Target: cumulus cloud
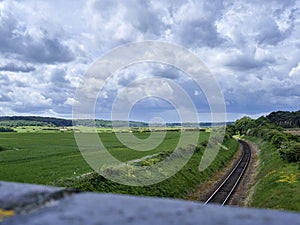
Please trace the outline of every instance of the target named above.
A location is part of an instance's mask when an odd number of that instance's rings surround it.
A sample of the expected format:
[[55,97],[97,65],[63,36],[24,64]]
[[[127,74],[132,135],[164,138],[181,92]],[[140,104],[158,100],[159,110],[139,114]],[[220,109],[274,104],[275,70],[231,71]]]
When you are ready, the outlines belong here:
[[172,27],[174,40],[178,40],[186,46],[191,46],[195,48],[206,46],[212,47],[220,45],[224,40],[219,34],[215,23],[221,16],[223,8],[223,2],[218,0],[212,1],[190,1],[177,6],[173,7],[172,16],[173,21]]
[[[216,77],[224,94],[227,110],[232,115],[252,114],[256,115],[275,110],[296,110],[299,102],[300,66],[299,60],[300,42],[300,2],[296,0],[244,1],[215,0],[211,1],[182,0],[168,1],[148,1],[130,0],[126,1],[110,0],[81,0],[70,3],[58,1],[38,2],[32,0],[20,1],[5,1],[0,1],[0,100],[1,104],[0,113],[9,114],[30,112],[42,114],[65,115],[70,116],[75,92],[90,64],[99,57],[121,44],[145,40],[159,40],[181,45],[196,54],[207,66]],[[204,112],[209,110],[205,101],[205,95],[190,82],[183,73],[174,68],[150,63],[146,66],[131,66],[123,71],[118,78],[114,77],[108,82],[109,86],[102,94],[101,107],[107,110],[120,89],[129,85],[133,80],[151,75],[160,78],[175,81],[184,87],[193,101],[197,103],[198,112]],[[89,82],[93,88],[93,93],[104,83],[95,78]],[[130,89],[134,95],[135,90],[146,91],[141,86]],[[161,102],[153,101],[157,108],[163,109]],[[153,88],[158,94],[161,90]],[[151,105],[146,100],[144,105]]]
[[85,11],[85,15],[87,19],[87,22],[92,32],[88,34],[90,40],[103,49],[106,50],[121,44],[146,39],[158,39],[165,31],[167,25],[163,20],[166,9],[160,8],[156,8],[151,1],[139,1],[131,0],[127,1],[107,0],[89,0]]
[[44,25],[40,24],[39,26],[33,26],[32,24],[28,24],[21,20],[23,18],[17,18],[13,12],[18,11],[18,3],[4,1],[0,2],[1,6],[0,35],[0,51],[9,57],[22,59],[26,61],[41,63],[70,62],[74,57],[74,56],[70,48],[67,46],[59,33],[52,33],[47,27],[49,22],[44,20]]

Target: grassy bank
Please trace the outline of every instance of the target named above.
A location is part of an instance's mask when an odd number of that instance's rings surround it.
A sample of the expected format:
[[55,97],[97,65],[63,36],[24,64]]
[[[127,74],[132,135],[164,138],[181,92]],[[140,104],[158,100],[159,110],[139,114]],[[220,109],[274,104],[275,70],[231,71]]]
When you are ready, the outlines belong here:
[[251,207],[267,208],[298,211],[300,211],[300,171],[299,164],[295,163],[289,163],[285,161],[281,158],[278,150],[272,145],[266,141],[262,141],[261,139],[252,137],[247,137],[248,140],[255,142],[260,150],[259,156],[260,158],[260,163],[258,168],[258,172],[257,183],[254,192],[252,200],[250,204]]
[[182,198],[192,191],[201,183],[205,181],[232,159],[238,148],[238,142],[234,139],[229,139],[223,144],[228,147],[228,149],[222,148],[213,163],[204,172],[199,172],[199,164],[205,148],[205,141],[198,148],[187,164],[176,174],[168,179],[153,185],[141,187],[122,185],[111,181],[95,173],[89,175],[81,178],[63,179],[55,183],[56,185],[74,187],[84,191],[91,191],[104,192],[119,193],[139,195],[156,196],[165,197]]

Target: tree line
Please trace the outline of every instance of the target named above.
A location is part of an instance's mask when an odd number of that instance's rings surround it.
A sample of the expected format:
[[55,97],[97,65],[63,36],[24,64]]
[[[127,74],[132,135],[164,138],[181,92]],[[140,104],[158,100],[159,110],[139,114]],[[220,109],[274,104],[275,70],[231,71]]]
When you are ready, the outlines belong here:
[[0,117],[0,124],[7,126],[43,126],[47,125],[58,126],[62,127],[65,126],[72,126],[72,120],[57,118],[48,117],[28,116],[7,116],[3,117]]
[[282,127],[287,128],[300,128],[300,110],[298,111],[293,112],[285,111],[281,111],[273,112],[266,116],[269,120],[270,122]]
[[226,130],[232,134],[246,135],[261,138],[264,140],[269,142],[276,147],[280,154],[281,158],[290,162],[296,162],[300,163],[300,136],[293,135],[288,133],[285,133],[283,127],[276,125],[274,122],[274,112],[271,117],[273,120],[270,120],[268,115],[265,117],[263,116],[255,120],[248,117],[244,117],[236,121],[234,125],[229,125]]

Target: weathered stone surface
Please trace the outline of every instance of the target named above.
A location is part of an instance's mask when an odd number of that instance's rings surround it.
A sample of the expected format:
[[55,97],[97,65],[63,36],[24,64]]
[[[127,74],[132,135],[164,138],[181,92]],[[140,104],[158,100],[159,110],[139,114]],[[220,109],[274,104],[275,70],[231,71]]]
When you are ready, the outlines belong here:
[[53,200],[62,198],[67,195],[69,191],[64,189],[39,185],[35,185],[16,183],[0,182],[0,208],[7,210],[14,210],[15,213],[28,212],[42,206],[48,202]]
[[[94,225],[109,224],[117,225],[120,224],[153,224],[176,224],[180,225],[189,224],[226,224],[230,225],[239,224],[253,224],[257,225],[264,224],[268,225],[283,224],[300,224],[300,214],[281,211],[224,207],[213,205],[204,205],[199,203],[177,200],[157,198],[128,196],[123,195],[88,193],[77,193],[63,198],[51,201],[37,209],[28,213],[22,213],[5,219],[2,224],[5,225],[45,225],[56,224],[54,225],[71,224],[75,225],[84,224]],[[45,187],[45,191],[56,191],[56,188],[49,188]],[[23,186],[23,192],[26,192],[26,187]],[[33,187],[29,187],[32,194]],[[36,188],[38,192],[42,189]],[[11,193],[12,196],[18,193]]]

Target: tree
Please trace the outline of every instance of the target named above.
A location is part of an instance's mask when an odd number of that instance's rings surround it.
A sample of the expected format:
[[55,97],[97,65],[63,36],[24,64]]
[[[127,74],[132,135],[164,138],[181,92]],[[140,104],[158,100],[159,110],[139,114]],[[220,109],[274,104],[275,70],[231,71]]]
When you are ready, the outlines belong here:
[[239,134],[244,135],[242,134],[246,135],[249,130],[249,129],[254,128],[255,128],[255,120],[245,116],[245,117],[242,118],[236,121],[234,125],[235,127],[235,129]]
[[279,151],[282,158],[288,161],[289,162],[299,162],[300,160],[300,143],[296,142],[285,142],[285,144],[283,144]]
[[278,148],[283,144],[281,143],[287,142],[287,140],[288,140],[286,135],[283,133],[277,132],[279,133],[277,133],[273,136],[271,140],[271,144],[272,144]]

